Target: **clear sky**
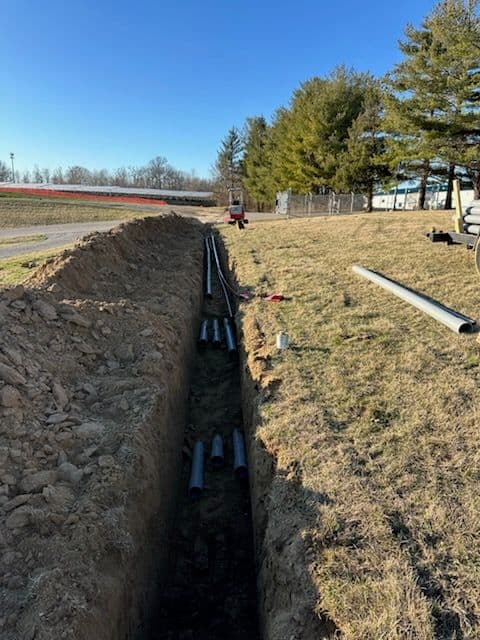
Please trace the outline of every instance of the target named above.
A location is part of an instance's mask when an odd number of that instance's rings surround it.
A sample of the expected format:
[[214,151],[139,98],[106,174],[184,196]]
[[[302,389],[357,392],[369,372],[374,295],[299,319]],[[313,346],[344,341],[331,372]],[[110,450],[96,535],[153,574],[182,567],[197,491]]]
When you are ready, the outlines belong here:
[[15,152],[18,168],[80,164],[92,169],[144,164],[155,155],[165,155],[173,166],[208,177],[221,138],[232,125],[241,126],[247,116],[264,114],[268,119],[279,105],[287,104],[292,90],[309,77],[326,74],[341,62],[360,70],[383,75],[399,58],[397,43],[407,22],[417,23],[433,8],[432,0],[404,0],[393,3],[388,0],[295,0],[249,0],[245,1],[217,0],[84,0],[75,3],[68,0],[3,0],[0,15],[0,159],[8,161],[10,151]]

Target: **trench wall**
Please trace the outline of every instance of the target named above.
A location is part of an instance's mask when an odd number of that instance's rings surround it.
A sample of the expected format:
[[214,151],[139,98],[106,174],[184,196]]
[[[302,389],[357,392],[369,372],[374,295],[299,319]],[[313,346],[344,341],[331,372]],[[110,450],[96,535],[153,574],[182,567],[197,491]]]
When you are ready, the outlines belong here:
[[[175,216],[136,220],[104,234],[97,234],[47,264],[25,287],[0,294],[0,362],[17,371],[18,406],[0,406],[3,428],[7,416],[9,429],[0,428],[1,471],[11,482],[0,502],[0,552],[9,560],[0,587],[4,615],[0,635],[7,640],[22,638],[49,640],[63,638],[109,640],[139,638],[144,634],[149,603],[161,585],[176,499],[189,378],[189,368],[202,297],[203,224]],[[0,380],[0,395],[7,383]]]
[[[308,550],[303,536],[305,524],[300,506],[306,501],[302,489],[302,480],[297,468],[288,464],[282,458],[282,451],[277,449],[274,442],[262,439],[262,405],[274,398],[279,381],[270,365],[268,339],[263,333],[252,309],[247,301],[237,308],[236,319],[240,360],[242,407],[249,463],[249,472],[257,581],[258,609],[263,640],[316,640],[336,637],[337,629],[333,623],[316,610],[318,595],[312,582],[308,568]],[[237,290],[242,290],[235,276],[235,256],[228,256],[225,247],[223,253],[224,262],[229,265],[230,277]]]

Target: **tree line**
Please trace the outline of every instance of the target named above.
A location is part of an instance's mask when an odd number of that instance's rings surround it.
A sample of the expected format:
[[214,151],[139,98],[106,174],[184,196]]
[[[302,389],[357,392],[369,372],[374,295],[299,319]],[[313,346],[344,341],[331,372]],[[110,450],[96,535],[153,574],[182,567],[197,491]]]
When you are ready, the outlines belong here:
[[[175,190],[187,190],[210,191],[214,189],[213,180],[197,177],[195,174],[181,171],[170,165],[165,157],[157,156],[144,166],[121,167],[111,172],[105,169],[97,170],[92,170],[76,165],[64,169],[60,167],[52,171],[48,168],[40,169],[37,165],[31,171],[27,170],[16,176],[17,182],[28,183],[78,184],[83,185],[101,186],[110,185],[126,187],[153,188]],[[0,162],[0,181],[7,181],[12,179],[11,171],[4,162]]]
[[424,208],[429,178],[436,175],[448,183],[446,208],[451,208],[452,183],[456,176],[474,188],[475,198],[480,198],[480,31],[479,0],[443,0],[435,6],[418,27],[407,25],[404,39],[398,44],[402,58],[386,76],[379,78],[340,65],[325,77],[314,77],[301,84],[294,92],[287,107],[279,107],[269,123],[263,116],[248,117],[240,130],[233,126],[222,141],[215,165],[216,178],[224,188],[241,185],[260,209],[273,203],[277,192],[289,189],[302,194],[353,191],[364,193],[371,211],[374,191],[400,181],[414,178],[419,180],[419,207]]

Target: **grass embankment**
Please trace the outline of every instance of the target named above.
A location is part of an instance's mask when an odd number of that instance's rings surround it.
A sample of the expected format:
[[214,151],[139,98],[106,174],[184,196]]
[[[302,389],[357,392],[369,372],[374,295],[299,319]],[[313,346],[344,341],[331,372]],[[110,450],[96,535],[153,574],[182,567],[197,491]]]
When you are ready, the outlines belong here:
[[33,252],[9,258],[0,259],[0,288],[14,285],[22,283],[26,280],[33,274],[35,270],[43,264],[49,259],[57,255],[66,249],[70,248],[73,245],[65,245],[65,246],[54,248],[48,250]]
[[[434,246],[422,235],[432,227],[452,228],[449,214],[424,211],[420,213],[378,214],[254,224],[243,233],[227,227],[223,234],[240,283],[262,294],[281,292],[292,300],[272,305],[257,299],[240,305],[250,369],[262,362],[264,374],[278,382],[259,408],[260,421],[255,434],[276,462],[278,475],[291,480],[296,499],[286,503],[273,484],[269,509],[271,527],[294,522],[307,553],[297,560],[305,565],[318,596],[315,611],[327,613],[347,639],[480,638],[480,425],[480,346],[475,335],[458,335],[378,287],[351,273],[354,262],[375,269],[480,321],[479,277],[474,270],[473,255],[462,247]],[[292,348],[280,354],[275,351],[275,334],[285,329],[291,336]]]

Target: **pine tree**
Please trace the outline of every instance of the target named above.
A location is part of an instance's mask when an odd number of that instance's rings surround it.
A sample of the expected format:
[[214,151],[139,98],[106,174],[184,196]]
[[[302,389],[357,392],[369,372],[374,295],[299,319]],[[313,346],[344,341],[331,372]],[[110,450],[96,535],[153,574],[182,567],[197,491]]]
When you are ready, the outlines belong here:
[[242,180],[242,165],[243,141],[239,132],[236,127],[232,127],[222,141],[214,167],[214,171],[216,178],[220,184],[221,188],[225,191],[231,188],[240,188]]
[[257,209],[262,210],[266,204],[274,199],[274,195],[271,191],[271,182],[270,178],[271,170],[267,148],[269,135],[269,128],[264,116],[247,118],[244,137],[245,141],[243,164],[243,184],[249,196],[255,199],[256,203]]
[[288,153],[285,163],[285,173],[291,188],[301,193],[318,192],[332,187],[335,175],[339,166],[339,159],[346,147],[350,127],[362,110],[364,93],[370,77],[339,66],[326,78],[314,78],[302,84],[294,94],[292,99],[286,141]]
[[266,148],[266,154],[268,165],[270,169],[270,175],[267,175],[267,190],[269,194],[275,196],[276,192],[285,190],[294,187],[296,175],[295,174],[296,164],[293,150],[292,139],[293,126],[292,125],[292,112],[288,109],[283,107],[276,110],[270,130]]
[[433,146],[439,147],[439,153],[451,166],[456,164],[465,168],[474,185],[475,197],[480,199],[480,21],[478,0],[445,0],[436,6],[429,21],[429,25],[432,35],[432,63],[438,78],[437,107],[424,124]]
[[385,138],[382,126],[382,94],[379,84],[372,79],[371,84],[366,90],[362,112],[358,116],[349,130],[349,135],[346,149],[340,157],[340,164],[334,179],[336,188],[340,190],[359,191],[367,196],[367,211],[371,211],[374,191],[375,186],[384,182],[391,174],[385,154]]
[[401,161],[408,170],[417,172],[421,178],[421,190],[425,196],[427,178],[435,164],[448,168],[449,183],[453,180],[455,164],[464,166],[471,176],[478,194],[480,187],[480,162],[479,149],[480,139],[479,112],[480,96],[478,89],[480,74],[480,19],[477,14],[478,0],[445,0],[436,6],[418,29],[410,25],[405,30],[406,40],[399,45],[404,58],[394,69],[387,80],[391,93],[387,101],[387,126],[392,133],[389,144],[389,150],[392,166]]

